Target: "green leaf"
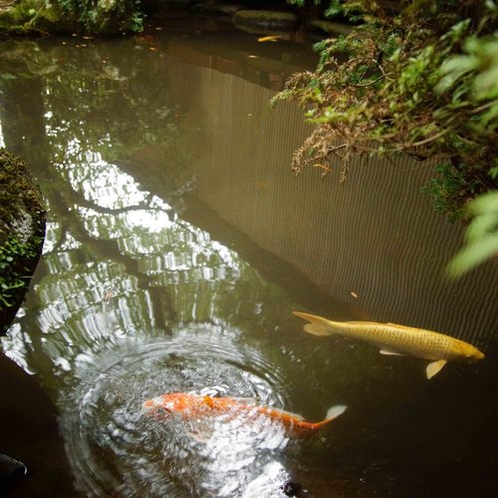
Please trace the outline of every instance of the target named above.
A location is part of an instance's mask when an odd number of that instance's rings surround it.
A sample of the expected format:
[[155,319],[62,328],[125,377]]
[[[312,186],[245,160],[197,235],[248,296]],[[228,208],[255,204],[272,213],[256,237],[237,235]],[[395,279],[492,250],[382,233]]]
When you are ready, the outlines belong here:
[[455,56],[449,59],[442,64],[440,70],[441,77],[439,81],[436,85],[435,90],[437,93],[441,94],[451,89],[459,79],[460,79],[466,74],[476,69],[479,62],[476,56],[462,55],[460,56]]
[[481,121],[483,125],[488,126],[491,124],[490,128],[493,129],[497,127],[498,127],[498,101],[497,103],[490,107],[481,117]]
[[487,237],[467,246],[458,253],[451,261],[447,268],[448,274],[453,277],[459,277],[482,263],[492,257],[498,255],[498,233],[487,236]]
[[[474,88],[476,92],[476,97],[480,100],[487,99],[491,99],[498,98],[498,58],[496,63],[488,70],[476,76],[474,83]],[[498,51],[498,45],[497,48]]]
[[466,231],[466,245],[450,262],[447,268],[449,276],[458,277],[482,263],[486,260],[498,255],[498,191],[492,191],[478,197],[470,203],[468,210],[474,217]]

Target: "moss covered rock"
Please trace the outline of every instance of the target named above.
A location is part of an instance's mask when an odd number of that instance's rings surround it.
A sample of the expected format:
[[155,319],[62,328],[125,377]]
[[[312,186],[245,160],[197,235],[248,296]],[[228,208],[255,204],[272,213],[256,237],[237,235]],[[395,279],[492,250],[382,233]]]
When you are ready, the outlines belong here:
[[0,148],[0,333],[4,333],[14,316],[26,292],[33,272],[40,256],[45,232],[46,213],[42,194],[30,172],[26,163],[21,159]]
[[134,0],[98,0],[94,3],[81,2],[77,0],[61,0],[53,2],[47,2],[43,0],[19,0],[17,3],[9,4],[9,8],[0,9],[0,35],[36,33],[79,33],[105,35],[142,31],[143,14]]

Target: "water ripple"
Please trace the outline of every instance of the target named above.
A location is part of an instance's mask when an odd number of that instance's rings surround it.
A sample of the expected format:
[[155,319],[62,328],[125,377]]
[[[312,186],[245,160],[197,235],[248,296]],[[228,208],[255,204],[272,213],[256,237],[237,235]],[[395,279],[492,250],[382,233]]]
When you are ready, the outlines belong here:
[[[287,397],[281,373],[255,348],[241,342],[239,330],[229,330],[213,325],[189,325],[188,329],[176,331],[169,337],[147,343],[125,342],[101,355],[80,355],[77,364],[78,388],[61,400],[61,427],[66,443],[66,448],[78,487],[85,496],[204,497],[281,496],[275,474],[281,482],[285,472],[279,461],[279,455],[288,442],[282,425],[248,411],[246,419],[239,416],[184,422],[172,419],[163,422],[142,412],[142,403],[147,399],[169,392],[192,392],[200,394],[255,398],[262,404],[285,408]],[[278,472],[267,471],[277,468]]]

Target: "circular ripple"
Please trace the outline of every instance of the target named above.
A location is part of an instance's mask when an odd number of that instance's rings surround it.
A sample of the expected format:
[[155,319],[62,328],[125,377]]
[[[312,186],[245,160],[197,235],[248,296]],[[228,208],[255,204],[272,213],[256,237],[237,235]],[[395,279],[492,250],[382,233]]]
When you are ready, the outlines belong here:
[[143,413],[142,403],[146,400],[168,392],[190,392],[202,394],[255,398],[261,404],[282,407],[286,404],[284,384],[277,369],[265,359],[259,351],[238,340],[239,332],[209,325],[192,327],[176,332],[170,337],[150,343],[127,343],[100,356],[80,357],[77,372],[79,378],[78,387],[61,401],[61,427],[66,443],[66,449],[79,489],[87,496],[201,497],[218,496],[237,497],[252,489],[278,489],[278,483],[268,484],[276,476],[266,470],[278,468],[280,483],[284,472],[278,462],[278,454],[287,441],[283,427],[264,418],[247,420],[239,417],[227,421],[214,420],[189,424],[176,420],[160,421]]

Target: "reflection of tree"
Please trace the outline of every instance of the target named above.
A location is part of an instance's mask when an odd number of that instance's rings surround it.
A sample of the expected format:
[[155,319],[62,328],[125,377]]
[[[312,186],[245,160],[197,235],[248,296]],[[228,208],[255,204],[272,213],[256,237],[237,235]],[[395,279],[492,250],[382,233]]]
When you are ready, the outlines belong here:
[[[3,99],[4,105],[15,107],[23,104],[18,97],[30,101],[31,119],[23,123],[18,119],[6,119],[4,125],[6,140],[12,144],[23,136],[30,137],[35,134],[18,133],[14,126],[37,127],[37,137],[47,123],[57,138],[52,142],[62,147],[57,151],[63,154],[68,152],[71,143],[78,142],[84,150],[106,154],[106,159],[112,161],[121,153],[129,154],[131,150],[138,149],[145,144],[156,143],[166,144],[173,140],[177,131],[174,113],[164,76],[153,75],[164,68],[153,54],[141,49],[132,38],[103,44],[76,43],[65,46],[57,46],[27,42],[17,44],[10,50],[3,50],[0,60],[3,87],[7,89]],[[106,139],[112,139],[112,149]]]
[[[71,144],[77,142],[82,150],[99,152],[110,162],[123,155],[128,156],[132,150],[136,150],[145,144],[154,143],[168,144],[178,132],[174,120],[174,109],[171,103],[166,82],[152,74],[157,67],[147,52],[120,45],[132,43],[123,40],[119,43],[54,51],[57,59],[65,61],[58,70],[48,75],[46,79],[49,117],[48,121],[53,134],[58,135],[53,143],[63,146],[58,152],[64,154],[66,161],[71,155]],[[127,57],[122,57],[121,51],[126,48]]]
[[22,156],[32,165],[46,162],[47,145],[45,134],[43,92],[43,81],[39,76],[27,74],[23,61],[6,59],[0,50],[0,119],[6,148],[14,154]]
[[[129,40],[112,42],[91,49],[76,46],[56,47],[21,44],[0,65],[13,77],[4,79],[2,98],[18,103],[1,117],[6,141],[17,147],[16,152],[29,158],[48,200],[50,217],[44,256],[38,272],[38,281],[13,329],[7,349],[31,370],[41,375],[46,385],[55,391],[66,371],[71,371],[79,355],[99,351],[126,337],[167,334],[174,323],[211,322],[254,328],[254,322],[273,328],[282,311],[274,307],[271,318],[261,311],[268,304],[286,298],[280,288],[265,282],[256,271],[226,247],[212,240],[209,234],[182,220],[177,211],[160,199],[181,200],[192,179],[175,150],[175,138],[179,133],[168,91],[167,81],[151,72],[165,73],[161,60],[140,49],[132,49]],[[160,197],[139,189],[135,180],[111,163],[131,169],[138,178],[161,184]],[[38,144],[43,144],[43,155],[37,160]],[[18,137],[27,135],[33,139],[20,142]],[[127,45],[126,56],[121,51],[123,44]],[[102,298],[107,291],[110,297],[107,302]]]
[[[19,319],[21,329],[29,332],[29,339],[23,343],[23,359],[31,370],[42,373],[46,383],[56,382],[64,368],[70,368],[80,353],[98,351],[113,344],[122,337],[144,335],[152,336],[167,333],[169,324],[179,321],[184,323],[195,322],[247,323],[257,309],[272,301],[280,291],[273,286],[264,283],[257,272],[243,262],[231,251],[211,240],[208,234],[179,219],[169,208],[144,210],[142,204],[115,209],[101,208],[66,186],[64,192],[50,192],[51,217],[56,221],[51,223],[47,243],[48,247],[41,270],[43,277],[38,284],[36,292],[30,295],[26,307],[39,310],[34,314],[28,313]],[[138,214],[146,220],[159,214],[171,222],[160,232],[146,225],[134,227],[129,217]],[[112,289],[112,298],[106,304],[102,297],[107,288]],[[79,168],[92,167],[87,165],[74,165]],[[75,206],[70,213],[68,206]]]

